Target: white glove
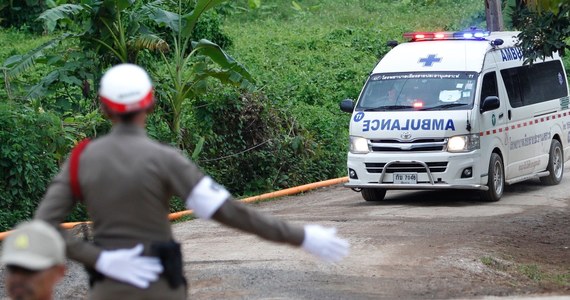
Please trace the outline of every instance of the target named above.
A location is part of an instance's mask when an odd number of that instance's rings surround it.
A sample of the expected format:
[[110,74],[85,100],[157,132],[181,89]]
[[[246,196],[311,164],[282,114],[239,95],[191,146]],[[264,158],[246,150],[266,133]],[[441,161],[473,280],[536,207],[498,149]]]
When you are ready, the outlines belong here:
[[95,269],[106,276],[124,282],[131,284],[139,288],[147,288],[151,282],[156,281],[163,268],[159,258],[142,256],[143,244],[139,244],[132,249],[108,250],[102,251],[95,265]]
[[319,225],[305,225],[304,228],[305,236],[302,244],[302,248],[328,262],[338,262],[349,254],[349,244],[347,241],[336,236],[336,228],[326,228]]

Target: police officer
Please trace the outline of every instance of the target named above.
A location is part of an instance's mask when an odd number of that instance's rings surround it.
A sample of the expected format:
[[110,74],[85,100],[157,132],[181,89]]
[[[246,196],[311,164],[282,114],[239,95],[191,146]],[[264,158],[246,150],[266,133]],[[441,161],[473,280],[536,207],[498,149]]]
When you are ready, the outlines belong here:
[[198,167],[174,149],[151,140],[145,133],[146,116],[153,107],[154,100],[152,83],[147,73],[137,65],[123,64],[113,67],[106,72],[101,80],[99,95],[104,112],[113,123],[112,132],[87,144],[74,165],[71,161],[74,155],[63,165],[59,174],[54,178],[34,216],[57,226],[69,214],[75,204],[74,198],[82,199],[93,222],[93,243],[67,237],[67,251],[69,257],[95,270],[89,295],[94,299],[185,299],[186,287],[182,269],[182,260],[179,244],[173,241],[173,236],[168,218],[169,200],[173,195],[184,199],[187,207],[199,218],[212,219],[223,224],[254,234],[271,241],[298,246],[326,261],[338,261],[348,254],[348,242],[336,236],[336,228],[325,228],[318,225],[296,226],[269,216],[263,215],[233,200],[229,192],[200,171]]

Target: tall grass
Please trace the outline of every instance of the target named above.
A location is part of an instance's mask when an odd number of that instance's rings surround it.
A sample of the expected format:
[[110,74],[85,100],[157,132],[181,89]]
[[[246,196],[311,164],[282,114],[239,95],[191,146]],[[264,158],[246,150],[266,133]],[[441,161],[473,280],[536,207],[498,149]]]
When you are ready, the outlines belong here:
[[474,25],[481,26],[481,14],[484,10],[483,1],[383,1],[344,0],[340,1],[298,1],[304,9],[301,11],[294,10],[289,1],[264,2],[261,8],[249,13],[230,15],[223,28],[234,41],[234,45],[229,51],[245,64],[261,83],[261,87],[271,98],[283,103],[291,101],[327,107],[331,107],[344,98],[357,96],[363,82],[379,58],[389,50],[385,45],[388,40],[402,40],[402,32],[421,30],[457,30]]
[[[322,174],[318,178],[307,176],[308,181],[346,175],[345,164],[347,147],[349,115],[339,112],[338,103],[345,98],[356,99],[367,76],[377,62],[389,49],[385,43],[390,40],[402,41],[403,32],[419,30],[459,30],[471,26],[480,26],[484,12],[484,1],[458,0],[423,1],[417,0],[390,1],[356,0],[298,1],[302,9],[294,9],[290,1],[263,1],[261,8],[245,13],[236,13],[228,16],[223,26],[224,31],[233,41],[233,46],[227,50],[248,68],[255,77],[261,90],[268,96],[268,105],[284,110],[309,133],[315,154],[321,161],[310,168],[309,174]],[[245,6],[245,1],[238,2]]]

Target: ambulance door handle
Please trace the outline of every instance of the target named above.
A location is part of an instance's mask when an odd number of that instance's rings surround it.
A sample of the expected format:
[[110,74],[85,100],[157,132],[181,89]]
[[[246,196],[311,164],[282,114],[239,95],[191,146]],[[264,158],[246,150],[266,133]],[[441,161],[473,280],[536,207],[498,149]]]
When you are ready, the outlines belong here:
[[511,110],[508,110],[508,118],[510,121],[512,116],[511,115]]
[[498,117],[499,119],[503,118],[504,114],[502,113],[500,113]]

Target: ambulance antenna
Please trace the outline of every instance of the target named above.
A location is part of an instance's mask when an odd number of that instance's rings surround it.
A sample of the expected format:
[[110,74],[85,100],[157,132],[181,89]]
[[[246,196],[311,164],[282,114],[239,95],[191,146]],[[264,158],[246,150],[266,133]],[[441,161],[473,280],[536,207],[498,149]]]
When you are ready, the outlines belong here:
[[467,131],[471,132],[471,128],[470,119],[469,112],[467,112],[467,122],[466,127]]

